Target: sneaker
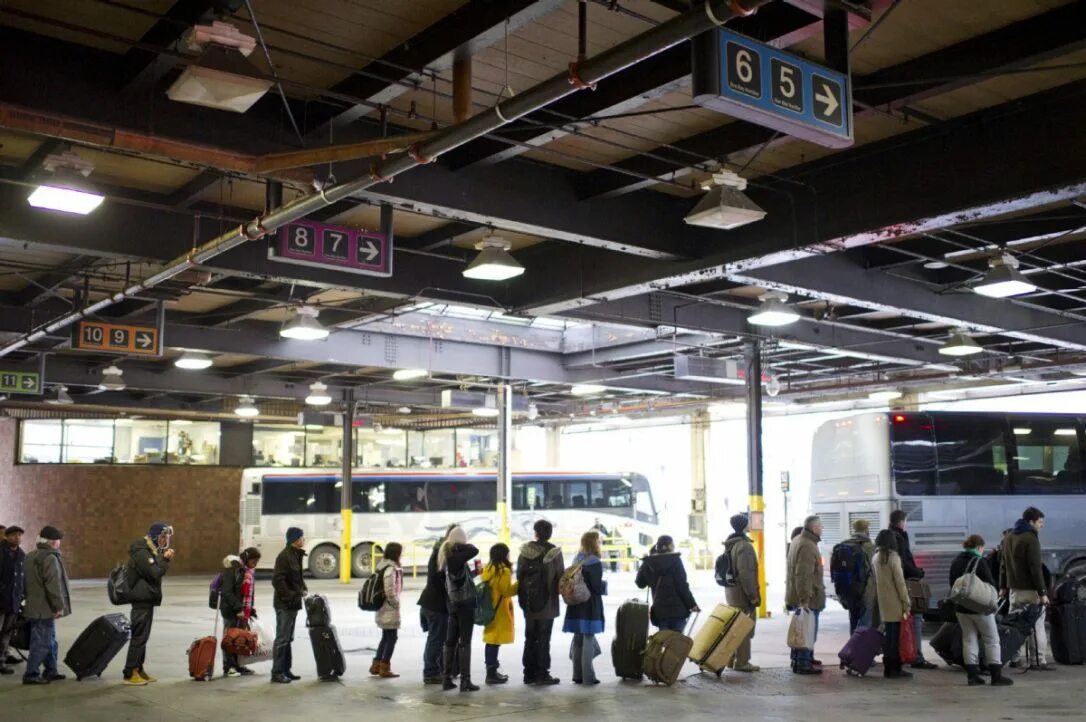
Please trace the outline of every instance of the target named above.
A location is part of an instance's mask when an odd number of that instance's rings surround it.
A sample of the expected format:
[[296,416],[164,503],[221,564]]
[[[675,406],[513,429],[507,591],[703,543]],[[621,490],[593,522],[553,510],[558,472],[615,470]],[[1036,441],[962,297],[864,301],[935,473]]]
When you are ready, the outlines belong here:
[[895,679],[911,679],[914,675],[911,673],[903,670],[896,673],[885,675],[885,677]]
[[141,667],[136,670],[136,674],[148,683],[154,683],[158,681],[158,679],[150,675]]
[[927,670],[934,670],[938,668],[936,664],[929,662],[925,660],[919,660],[913,663],[909,666],[914,669]]
[[288,672],[284,675],[292,681],[296,681],[301,679],[301,677],[291,672]]
[[291,683],[292,680],[287,676],[281,674],[272,676],[271,681],[272,683],[287,684]]
[[129,676],[124,678],[124,685],[129,686],[147,686],[148,682],[137,673],[134,673]]
[[1042,663],[1031,665],[1028,669],[1032,671],[1055,671],[1056,669],[1055,665],[1050,664],[1046,663]]
[[752,673],[760,671],[760,667],[752,664],[748,662],[744,664],[733,667],[734,670],[738,672]]
[[23,677],[22,683],[26,685],[42,685],[49,684],[50,680],[40,676],[33,677]]
[[223,671],[223,677],[233,677],[240,676],[240,672],[237,670],[230,668]]

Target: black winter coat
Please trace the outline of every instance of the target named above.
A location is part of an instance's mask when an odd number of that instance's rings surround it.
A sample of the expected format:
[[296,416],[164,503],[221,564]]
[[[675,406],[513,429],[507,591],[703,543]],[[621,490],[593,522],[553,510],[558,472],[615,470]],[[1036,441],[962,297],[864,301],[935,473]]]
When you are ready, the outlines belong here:
[[25,593],[25,553],[20,547],[14,547],[0,540],[0,614],[15,614],[20,610]]
[[652,590],[653,601],[649,616],[657,626],[661,621],[687,618],[692,610],[697,605],[691,592],[683,563],[678,552],[654,554],[644,558],[636,578],[637,587],[643,589],[648,588]]
[[[951,588],[959,577],[964,575],[974,560],[979,559],[969,551],[963,551],[952,562],[949,572],[949,581]],[[996,580],[985,558],[980,558],[975,571],[978,578],[996,588]],[[977,614],[977,613],[957,605],[952,605],[957,613],[970,614]]]
[[288,545],[280,553],[277,557],[274,567],[272,582],[274,593],[273,605],[275,609],[281,609],[289,611],[301,611],[303,599],[307,589],[303,576],[303,561],[306,554],[304,550]]
[[442,614],[448,614],[448,597],[445,584],[445,574],[443,570],[438,569],[437,562],[439,551],[443,542],[439,540],[434,546],[427,567],[427,576],[424,588],[419,598],[418,605],[427,611]]
[[[455,576],[460,574],[470,560],[479,554],[478,548],[470,544],[462,544],[458,543],[453,545],[446,556],[446,573],[443,577],[450,573]],[[448,602],[448,598],[446,594],[447,605],[446,610],[450,614],[456,611]],[[469,604],[473,607],[475,603],[474,598],[468,603],[463,603],[460,607],[466,606]],[[471,573],[469,569],[467,583],[471,583],[470,579]]]
[[898,552],[901,558],[903,575],[906,580],[919,580],[923,578],[925,574],[924,570],[918,567],[911,551],[908,533],[903,530],[892,526],[892,531],[895,533],[898,544]]
[[131,591],[130,600],[133,606],[160,606],[162,601],[162,579],[168,572],[170,563],[148,538],[143,538],[130,544],[130,555],[127,573]]
[[[233,560],[229,568],[222,570],[222,583],[220,589],[220,611],[225,619],[235,619],[239,613],[244,612],[244,601],[242,593],[242,588],[245,576],[245,570],[241,563]],[[255,612],[255,600],[253,610]]]

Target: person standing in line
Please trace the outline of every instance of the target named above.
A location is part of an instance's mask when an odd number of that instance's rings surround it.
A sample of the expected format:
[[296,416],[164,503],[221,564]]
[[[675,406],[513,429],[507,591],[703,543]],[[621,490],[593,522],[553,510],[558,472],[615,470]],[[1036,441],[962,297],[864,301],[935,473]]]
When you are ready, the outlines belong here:
[[[917,565],[911,551],[910,541],[907,529],[907,513],[899,509],[890,513],[890,529],[896,537],[897,549],[900,556],[903,573],[907,581],[921,581],[925,575],[925,571]],[[913,623],[916,637],[917,656],[911,667],[915,669],[930,670],[936,669],[937,665],[926,660],[923,651],[923,614],[912,615],[911,623]]]
[[[229,564],[222,574],[222,583],[220,589],[220,612],[223,618],[224,630],[230,628],[249,629],[249,620],[257,616],[254,606],[255,596],[255,569],[262,555],[259,549],[251,547],[242,551],[239,557],[228,557]],[[250,676],[256,674],[253,670],[241,665],[236,655],[229,654],[223,651],[223,676],[239,675]]]
[[884,678],[911,678],[912,674],[902,669],[900,643],[901,624],[910,624],[911,603],[902,566],[902,559],[897,548],[898,537],[892,529],[880,531],[875,541],[876,549],[874,571],[876,581],[879,612],[885,629],[883,654]]
[[449,617],[448,612],[448,597],[446,589],[444,572],[438,565],[438,557],[442,546],[454,529],[459,528],[457,524],[450,524],[441,538],[434,544],[427,568],[427,576],[424,588],[418,601],[424,630],[427,634],[423,658],[423,680],[426,685],[442,684],[443,680],[442,674],[441,657],[446,637]]
[[275,683],[289,683],[301,678],[292,672],[292,646],[297,618],[308,590],[303,577],[305,536],[302,528],[290,527],[286,533],[286,547],[278,554],[274,567],[272,582],[274,593],[273,605],[276,613],[276,634],[273,645],[273,663],[271,681]]
[[52,526],[46,526],[40,532],[36,548],[26,556],[26,574],[25,581],[26,603],[24,614],[30,624],[30,647],[27,665],[23,678],[23,684],[46,684],[67,678],[58,671],[58,647],[56,635],[56,620],[69,615],[71,611],[70,593],[67,576],[59,551],[63,535],[61,531]]
[[807,609],[814,614],[814,637],[809,648],[792,650],[792,669],[794,673],[804,675],[822,674],[822,663],[814,657],[814,644],[817,639],[819,616],[825,605],[825,593],[823,575],[823,562],[819,547],[823,526],[819,516],[810,516],[806,518],[802,532],[792,540],[789,550],[786,584],[786,604],[789,609]]
[[145,671],[146,648],[152,631],[154,609],[162,604],[162,579],[167,573],[175,552],[170,546],[174,529],[166,522],[156,522],[150,525],[147,536],[131,543],[126,574],[130,588],[131,616],[131,637],[123,674],[125,683],[130,686],[143,686],[158,681]]
[[[1039,604],[1047,607],[1049,601],[1039,538],[1039,532],[1045,527],[1045,515],[1041,510],[1031,506],[1026,509],[1005,540],[1002,557],[1001,588],[1005,593],[1009,592],[1009,603],[1012,611]],[[1045,621],[1046,615],[1043,610],[1034,627],[1034,639],[1037,649],[1037,662],[1029,667],[1041,671],[1052,671],[1054,666],[1046,661],[1048,642]],[[1022,656],[1027,654],[1027,647],[1030,643],[1028,638],[1011,663],[1015,667],[1022,665]]]
[[23,661],[9,653],[9,648],[25,593],[25,559],[26,555],[20,547],[24,529],[14,525],[9,527],[0,527],[0,590],[0,675],[12,675],[15,671],[9,666]]
[[458,666],[461,692],[472,692],[480,690],[471,680],[471,648],[476,600],[471,571],[467,563],[478,555],[478,549],[467,542],[466,533],[459,526],[450,533],[449,538],[441,548],[438,560],[439,568],[444,572],[449,602],[449,621],[443,657],[443,690],[455,689],[454,674],[454,665]]
[[516,575],[518,582],[518,601],[525,617],[525,639],[522,659],[524,685],[551,686],[559,684],[560,680],[550,674],[551,660],[550,650],[554,621],[560,614],[560,607],[558,585],[565,568],[562,550],[550,542],[553,532],[553,524],[543,519],[536,521],[533,528],[534,540],[522,546],[517,562]]
[[854,521],[852,527],[853,535],[845,542],[854,545],[864,554],[867,560],[868,576],[864,583],[863,590],[857,599],[851,600],[849,609],[850,635],[858,629],[878,626],[876,620],[877,606],[877,586],[871,570],[876,548],[870,537],[870,525],[867,519],[859,518]]
[[[727,604],[740,610],[756,623],[758,607],[761,603],[758,568],[759,561],[753,542],[746,533],[749,526],[749,517],[744,514],[736,514],[729,519],[734,532],[725,542],[725,553],[729,555],[734,583],[725,586],[725,595]],[[760,667],[751,663],[751,641],[755,632],[752,628],[751,633],[739,647],[730,667],[736,671],[752,673],[760,671]]]
[[403,588],[403,581],[401,564],[402,544],[393,541],[385,547],[382,561],[378,565],[375,571],[382,583],[385,600],[376,614],[376,625],[383,631],[373,663],[369,671],[371,675],[383,678],[397,678],[401,675],[392,672],[390,666],[391,659],[398,639],[398,631],[401,625],[401,600]]
[[[978,613],[955,604],[955,613],[962,630],[963,644],[963,653],[969,686],[985,685],[980,675],[980,644],[984,643],[985,657],[993,686],[1004,686],[1013,684],[1012,680],[1002,676],[1002,658],[1001,645],[994,613]],[[949,570],[949,581],[951,589],[960,577],[972,571],[980,581],[996,588],[996,581],[984,556],[984,539],[975,534],[968,537],[963,544],[964,551],[955,558]]]
[[594,658],[600,652],[595,636],[605,631],[605,618],[602,598],[607,592],[607,586],[604,580],[599,532],[593,530],[585,533],[581,538],[580,549],[566,575],[579,565],[582,578],[590,595],[586,601],[566,608],[563,632],[574,634],[571,652],[573,664],[573,680],[574,684],[594,685],[599,683],[594,670]]
[[508,676],[500,673],[499,653],[500,645],[508,645],[514,643],[515,629],[513,598],[518,593],[518,584],[514,579],[509,547],[502,543],[491,546],[488,563],[484,568],[480,580],[489,584],[491,603],[495,610],[494,619],[484,627],[483,638],[485,645],[485,662],[487,673],[485,683],[489,685],[504,684],[508,681]]
[[700,611],[691,591],[680,553],[675,550],[673,538],[667,535],[662,535],[643,560],[635,580],[636,586],[641,589],[650,588],[652,595],[652,605],[650,609],[650,619],[657,628],[682,632],[685,627],[691,613]]

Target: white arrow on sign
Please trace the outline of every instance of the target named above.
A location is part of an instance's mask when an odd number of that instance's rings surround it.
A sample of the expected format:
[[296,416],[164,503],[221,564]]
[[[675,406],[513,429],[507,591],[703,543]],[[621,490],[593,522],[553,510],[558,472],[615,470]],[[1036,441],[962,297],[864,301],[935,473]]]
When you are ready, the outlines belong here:
[[367,256],[367,261],[371,262],[379,255],[380,251],[373,241],[367,238],[365,247],[360,247],[360,251],[364,250]]
[[832,116],[840,104],[833,91],[831,86],[827,84],[822,87],[821,91],[815,94],[815,99],[825,105],[825,110],[824,115],[828,116]]
[[153,342],[152,335],[146,332],[137,332],[136,337],[136,345],[142,348],[146,349],[151,347]]

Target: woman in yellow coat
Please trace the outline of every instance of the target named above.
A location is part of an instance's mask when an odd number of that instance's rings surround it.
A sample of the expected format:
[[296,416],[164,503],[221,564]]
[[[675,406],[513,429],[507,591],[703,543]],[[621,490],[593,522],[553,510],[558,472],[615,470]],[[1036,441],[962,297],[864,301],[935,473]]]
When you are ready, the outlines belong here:
[[483,570],[481,581],[489,584],[492,604],[496,612],[493,620],[484,628],[483,639],[485,647],[486,684],[505,684],[509,677],[498,672],[499,666],[498,657],[499,645],[508,645],[514,642],[514,625],[513,598],[518,592],[518,583],[514,580],[509,547],[499,542],[490,549],[490,560]]

